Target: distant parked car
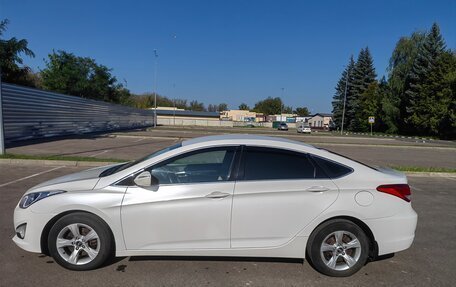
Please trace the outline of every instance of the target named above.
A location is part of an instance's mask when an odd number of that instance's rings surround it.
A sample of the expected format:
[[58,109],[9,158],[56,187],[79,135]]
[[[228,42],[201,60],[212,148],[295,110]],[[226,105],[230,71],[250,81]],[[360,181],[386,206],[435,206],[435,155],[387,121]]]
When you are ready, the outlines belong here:
[[288,125],[285,123],[283,122],[279,124],[278,129],[279,130],[284,131],[288,131]]
[[308,123],[299,123],[297,127],[297,132],[300,133],[306,133],[310,134],[311,133],[311,129]]

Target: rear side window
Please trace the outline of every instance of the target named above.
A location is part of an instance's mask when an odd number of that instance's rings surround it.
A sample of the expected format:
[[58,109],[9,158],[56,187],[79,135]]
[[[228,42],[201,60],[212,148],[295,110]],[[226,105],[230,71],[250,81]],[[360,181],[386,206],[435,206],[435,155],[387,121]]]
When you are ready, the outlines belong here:
[[322,168],[323,168],[327,175],[331,178],[338,178],[346,175],[354,171],[350,168],[344,165],[337,163],[333,161],[329,160],[313,155],[311,155],[312,159]]
[[244,170],[244,180],[275,180],[298,179],[312,179],[325,177],[324,173],[314,165],[306,154],[295,152],[271,148],[251,147],[246,147],[243,152]]

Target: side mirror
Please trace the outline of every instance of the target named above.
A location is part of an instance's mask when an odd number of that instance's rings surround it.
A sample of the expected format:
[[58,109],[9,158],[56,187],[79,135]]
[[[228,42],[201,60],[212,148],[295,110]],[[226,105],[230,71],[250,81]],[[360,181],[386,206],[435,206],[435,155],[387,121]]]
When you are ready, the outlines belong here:
[[151,177],[152,177],[150,172],[146,171],[143,171],[135,177],[134,182],[137,185],[143,187],[147,187],[151,186],[152,181]]
[[154,192],[157,188],[158,190],[158,185],[159,183],[157,178],[152,175],[151,174],[149,171],[143,171],[135,177],[134,182],[137,186],[144,187],[154,187]]

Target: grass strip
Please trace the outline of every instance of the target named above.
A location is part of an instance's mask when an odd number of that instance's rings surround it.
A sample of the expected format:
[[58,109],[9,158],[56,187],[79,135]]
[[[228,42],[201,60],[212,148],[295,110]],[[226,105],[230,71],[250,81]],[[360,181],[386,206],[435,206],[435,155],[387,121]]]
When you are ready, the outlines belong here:
[[452,173],[456,173],[456,169],[454,168],[433,167],[426,167],[406,166],[391,166],[391,168],[399,171],[408,172],[433,172]]

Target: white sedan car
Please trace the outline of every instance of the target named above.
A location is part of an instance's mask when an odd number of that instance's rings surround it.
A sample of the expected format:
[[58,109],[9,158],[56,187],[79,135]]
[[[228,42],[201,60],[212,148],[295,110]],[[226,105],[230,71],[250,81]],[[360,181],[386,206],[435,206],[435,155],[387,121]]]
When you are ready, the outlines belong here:
[[306,258],[317,271],[332,276],[348,276],[359,270],[365,263],[379,255],[389,254],[409,248],[414,238],[417,216],[410,203],[410,189],[403,174],[388,169],[372,168],[339,155],[298,142],[277,138],[241,135],[225,135],[192,139],[157,152],[137,161],[92,169],[54,179],[31,188],[21,199],[14,212],[15,243],[24,250],[51,255],[60,265],[73,270],[86,270],[99,267],[111,256],[178,255],[185,256],[237,256]]

